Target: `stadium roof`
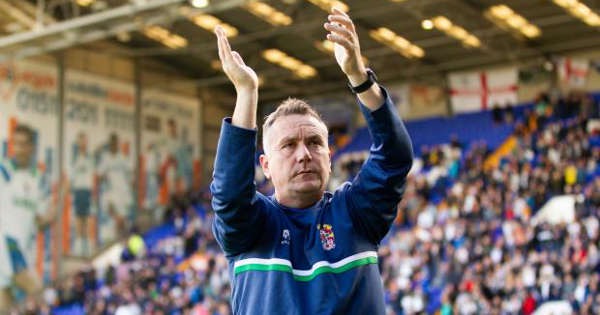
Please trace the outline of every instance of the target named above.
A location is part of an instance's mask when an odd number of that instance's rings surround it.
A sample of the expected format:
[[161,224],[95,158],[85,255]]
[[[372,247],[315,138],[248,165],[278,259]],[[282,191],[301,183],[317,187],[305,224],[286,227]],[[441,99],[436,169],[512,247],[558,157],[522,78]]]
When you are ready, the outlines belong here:
[[[333,57],[314,45],[326,36],[322,25],[328,13],[316,4],[325,0],[281,0],[263,1],[276,11],[266,11],[268,16],[278,15],[280,23],[287,23],[281,12],[293,20],[290,25],[276,26],[252,13],[244,0],[212,0],[208,6],[201,9],[191,7],[188,0],[0,0],[0,59],[15,56],[28,56],[71,47],[84,47],[120,56],[157,60],[193,80],[199,87],[228,88],[228,81],[218,68],[214,34],[193,23],[199,14],[209,14],[237,29],[238,34],[230,39],[233,46],[264,80],[261,92],[261,99],[277,99],[285,96],[335,92],[345,84]],[[446,72],[504,63],[527,63],[542,64],[548,59],[561,54],[600,48],[600,28],[592,15],[600,11],[600,1],[581,1],[591,12],[586,13],[584,7],[576,7],[573,14],[559,5],[572,6],[579,1],[523,0],[496,1],[492,0],[343,0],[358,28],[363,53],[382,81],[388,82],[416,79],[441,78]],[[298,61],[315,69],[316,76],[304,80],[290,70],[266,61],[262,52],[273,47],[296,59],[288,62],[292,69],[299,67]],[[488,8],[502,3],[526,20],[516,18],[510,23],[494,23],[486,14]],[[424,54],[422,58],[406,58],[410,50],[395,49],[377,40],[377,36],[405,47],[419,46]],[[529,38],[518,31],[524,31],[529,22],[541,30],[540,37]],[[404,39],[392,38],[389,33],[371,36],[371,31],[386,28]],[[426,30],[422,25],[423,19],[432,19],[432,29]],[[216,20],[208,18],[198,22],[211,24]],[[168,43],[149,38],[171,38]],[[476,37],[476,42],[463,40],[470,35]],[[587,24],[575,14],[588,17]],[[456,27],[449,32],[448,20]],[[166,44],[183,46],[179,48],[168,48]],[[162,26],[151,31],[148,26]],[[442,16],[446,21],[433,19]],[[411,51],[419,55],[418,48]]]

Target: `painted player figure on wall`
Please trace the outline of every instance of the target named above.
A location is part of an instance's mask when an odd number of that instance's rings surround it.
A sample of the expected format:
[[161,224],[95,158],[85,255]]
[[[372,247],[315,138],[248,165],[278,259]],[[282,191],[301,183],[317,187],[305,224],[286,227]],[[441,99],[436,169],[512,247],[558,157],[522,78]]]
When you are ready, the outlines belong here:
[[237,97],[233,116],[223,121],[214,167],[214,176],[211,184],[212,202],[216,215],[213,231],[228,259],[232,286],[232,306],[234,314],[385,314],[384,291],[378,268],[377,248],[396,215],[396,206],[401,198],[413,157],[411,141],[401,120],[385,89],[379,86],[373,73],[364,66],[354,25],[348,15],[334,8],[324,26],[329,40],[336,44],[335,58],[358,99],[359,106],[366,120],[373,142],[368,159],[356,177],[332,192],[325,191],[331,170],[328,130],[318,113],[304,101],[292,98],[284,101],[266,119],[263,125],[264,153],[259,160],[266,177],[272,181],[275,189],[274,195],[269,197],[257,192],[254,182],[254,156],[256,149],[258,84],[257,75],[230,46],[222,28],[216,28],[219,55],[224,71],[236,89]]
[[88,256],[95,252],[95,244],[89,237],[89,219],[91,214],[92,202],[92,195],[94,183],[95,168],[93,156],[88,149],[88,138],[86,133],[82,132],[77,134],[76,149],[71,167],[70,180],[70,188],[73,198],[73,205],[76,221],[76,235],[72,247],[72,251],[75,255],[82,256]]
[[111,133],[109,138],[107,150],[101,155],[98,167],[98,173],[101,185],[100,199],[101,207],[108,216],[106,222],[101,221],[100,228],[100,234],[103,242],[112,241],[120,236],[124,236],[128,228],[128,220],[133,202],[132,187],[133,172],[132,171],[126,155],[121,151],[121,143],[116,133]]
[[12,289],[14,285],[29,294],[37,293],[41,288],[40,278],[34,271],[37,258],[36,237],[39,231],[51,224],[55,217],[55,210],[42,186],[42,178],[33,158],[35,145],[35,132],[31,127],[20,124],[15,129],[12,143],[13,151],[12,157],[8,161],[0,162],[0,314],[9,309],[13,303]]

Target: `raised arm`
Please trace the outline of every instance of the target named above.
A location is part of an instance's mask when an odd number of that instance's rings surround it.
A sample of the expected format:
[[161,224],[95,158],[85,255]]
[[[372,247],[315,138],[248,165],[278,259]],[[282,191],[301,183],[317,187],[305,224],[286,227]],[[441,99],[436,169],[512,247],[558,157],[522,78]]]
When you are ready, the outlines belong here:
[[[328,32],[327,39],[334,43],[335,47],[334,51],[336,60],[341,69],[347,77],[349,82],[353,86],[358,86],[367,80],[367,72],[362,58],[358,36],[354,24],[348,15],[344,12],[336,8],[334,8],[328,18],[328,22],[324,23],[324,27]],[[375,83],[367,90],[357,95],[362,104],[363,104],[372,111],[381,107],[384,102],[384,98],[377,83]]]
[[232,118],[232,124],[235,126],[250,129],[256,128],[256,118],[258,95],[258,79],[254,70],[246,65],[240,55],[236,51],[232,51],[224,31],[221,27],[217,26],[215,30],[218,41],[218,51],[222,66],[225,73],[233,84],[236,90],[237,97],[234,112]]
[[[373,143],[370,149],[370,156],[352,183],[343,187],[341,191],[348,205],[348,209],[353,225],[357,231],[374,243],[378,243],[385,236],[396,214],[396,206],[402,196],[406,180],[406,176],[411,167],[413,155],[411,141],[394,105],[384,89],[375,82],[369,89],[357,95],[361,108],[369,129]],[[367,72],[362,60],[359,42],[355,27],[349,16],[340,10],[334,9],[323,27],[329,31],[327,38],[336,44],[335,57],[341,69],[346,75],[350,84],[355,87],[360,85],[367,80]]]
[[256,117],[258,90],[258,82],[256,74],[250,67],[246,66],[240,55],[231,49],[224,31],[218,26],[215,30],[218,41],[219,57],[223,66],[223,70],[235,87],[237,96],[233,117],[224,120],[218,144],[214,167],[213,178],[210,187],[212,195],[212,205],[216,215],[213,227],[213,232],[220,245],[228,257],[234,256],[250,249],[260,236],[256,228],[264,221],[266,214],[264,209],[259,205],[260,200],[255,189],[254,178],[254,158],[256,150]]

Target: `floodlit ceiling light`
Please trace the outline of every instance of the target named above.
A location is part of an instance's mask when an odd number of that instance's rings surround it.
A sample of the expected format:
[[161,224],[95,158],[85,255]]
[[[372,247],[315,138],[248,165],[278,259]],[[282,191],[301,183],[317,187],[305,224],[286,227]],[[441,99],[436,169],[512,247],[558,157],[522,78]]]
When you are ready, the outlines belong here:
[[471,47],[481,47],[481,41],[474,35],[470,33],[462,27],[453,23],[451,20],[444,16],[437,16],[432,19],[433,25],[435,28],[460,41],[466,46]]
[[79,6],[86,7],[91,5],[95,0],[76,0],[76,2]]
[[214,29],[217,25],[221,27],[224,31],[227,37],[234,37],[239,34],[238,30],[233,26],[220,20],[220,19],[214,16],[207,14],[198,14],[196,15],[189,15],[188,18],[198,26],[210,32],[214,31]]
[[472,35],[469,35],[468,37],[463,40],[463,43],[468,46],[473,47],[477,47],[481,46],[481,44],[480,40],[476,37]]
[[430,30],[433,29],[434,25],[432,21],[428,19],[424,19],[421,24],[422,28],[426,30]]
[[306,64],[299,60],[286,54],[286,53],[278,49],[268,49],[262,52],[263,58],[272,63],[276,64],[293,72],[297,76],[303,79],[307,79],[316,76],[317,70],[311,66]]
[[378,29],[378,32],[381,37],[386,40],[393,41],[397,36],[394,32],[387,28],[383,27],[382,27]]
[[191,0],[190,3],[193,7],[198,8],[204,8],[208,6],[209,5],[209,1],[207,0]]
[[510,16],[514,14],[513,10],[507,6],[502,4],[503,5],[498,5],[494,6],[489,9],[492,14],[497,17],[502,19],[506,19],[510,17]]
[[317,47],[317,49],[330,53],[334,52],[334,43],[328,40],[322,40],[324,41],[319,41],[315,42],[315,47]]
[[469,36],[469,34],[464,28],[454,25],[448,30],[448,33],[452,35],[454,37],[460,40],[463,40]]
[[257,1],[250,1],[244,6],[246,10],[258,17],[273,25],[278,26],[283,26],[290,25],[293,21],[291,17],[269,5],[263,2]]
[[187,46],[188,42],[185,38],[179,35],[172,33],[168,30],[160,26],[155,25],[153,26],[149,26],[144,29],[143,32],[146,36],[161,43],[166,46],[170,48],[175,49],[181,48]]
[[510,26],[516,29],[522,27],[528,23],[522,16],[518,15],[514,15],[510,17],[505,21],[510,25]]
[[306,65],[304,65],[300,67],[295,71],[295,74],[301,78],[308,78],[316,76],[317,72],[313,67]]
[[529,38],[533,38],[537,37],[541,35],[541,30],[537,27],[535,25],[531,25],[531,24],[522,28],[521,31],[523,34]]
[[410,54],[418,58],[420,58],[424,57],[425,54],[423,49],[415,45],[411,45],[409,48],[409,50]]
[[538,27],[531,23],[525,18],[517,13],[506,5],[501,4],[490,7],[485,11],[485,16],[503,29],[507,29],[515,33],[523,35],[528,38],[533,38],[541,36],[541,31]]
[[572,15],[591,27],[596,27],[600,26],[600,16],[591,9],[585,4],[577,0],[552,0],[555,4],[561,7]]
[[393,43],[398,47],[404,49],[409,48],[411,45],[410,41],[409,41],[402,37],[398,36],[394,38]]
[[584,21],[585,23],[591,26],[600,26],[600,17],[597,15],[593,15],[585,18]]
[[440,30],[445,31],[451,28],[453,24],[448,18],[447,18],[443,16],[438,16],[433,19],[433,23],[436,28]]
[[277,49],[267,49],[269,50],[265,50],[262,55],[267,60],[273,63],[278,63],[286,54],[281,51]]
[[385,27],[381,27],[375,30],[371,30],[369,33],[372,38],[388,46],[401,54],[407,58],[422,58],[425,54],[423,49],[413,44],[408,40],[403,37],[398,35],[391,30]]
[[338,0],[308,0],[308,1],[317,6],[323,10],[327,12],[330,12],[334,7],[344,12],[348,12],[349,10],[349,6],[342,1]]

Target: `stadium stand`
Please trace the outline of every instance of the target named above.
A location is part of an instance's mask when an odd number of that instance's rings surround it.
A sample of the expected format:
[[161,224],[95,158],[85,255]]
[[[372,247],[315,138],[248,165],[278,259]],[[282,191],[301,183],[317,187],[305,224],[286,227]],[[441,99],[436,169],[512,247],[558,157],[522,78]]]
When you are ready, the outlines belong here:
[[[537,111],[539,103],[515,108],[515,122],[495,126],[490,112],[408,123],[416,142],[428,148],[419,152],[419,168],[410,175],[394,226],[380,248],[380,267],[386,291],[388,314],[532,314],[541,305],[552,301],[554,307],[565,307],[581,314],[600,314],[600,293],[599,289],[600,253],[598,249],[600,238],[600,133],[590,125],[599,117],[598,94],[588,100],[581,96],[576,103],[576,109],[565,108],[562,101],[550,105],[550,110]],[[165,223],[143,235],[147,253],[137,258],[125,245],[121,264],[101,270],[88,268],[46,290],[43,303],[26,302],[28,313],[69,315],[84,314],[230,314],[227,262],[220,252],[210,229],[212,216],[206,192],[201,198],[191,196],[184,202],[174,203],[165,216]],[[553,196],[574,195],[574,221],[552,224],[537,216],[537,211]],[[344,176],[352,176],[365,157],[354,149],[366,148],[360,131],[336,158],[336,167],[345,169]],[[484,161],[512,134],[517,140],[512,150],[500,158],[497,167],[484,167]],[[441,131],[433,136],[420,136],[432,123]]]

